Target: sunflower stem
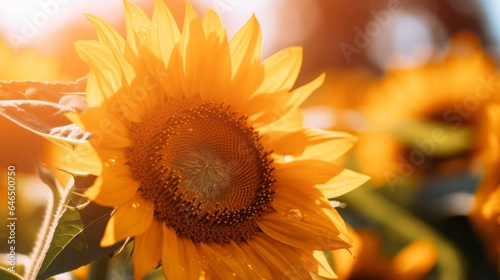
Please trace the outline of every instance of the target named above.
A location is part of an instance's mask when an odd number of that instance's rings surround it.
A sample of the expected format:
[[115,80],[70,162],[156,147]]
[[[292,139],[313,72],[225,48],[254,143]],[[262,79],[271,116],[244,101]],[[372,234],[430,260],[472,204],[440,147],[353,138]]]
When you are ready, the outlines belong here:
[[90,280],[94,280],[107,279],[107,274],[109,266],[110,259],[107,257],[105,257],[101,259],[92,263],[90,267],[90,270],[88,279]]
[[[439,279],[449,279],[462,280],[464,275],[462,260],[459,253],[456,248],[437,232],[428,225],[421,221],[413,215],[395,204],[374,191],[366,187],[361,187],[356,190],[343,196],[342,200],[346,202],[349,208],[358,213],[382,225],[408,240],[413,240],[424,237],[432,240],[436,246],[439,253],[437,264],[440,269],[438,271],[439,275]],[[370,208],[365,206],[370,204]]]
[[[32,252],[30,258],[32,262],[31,266],[26,271],[24,278],[26,280],[35,280],[41,268],[45,256],[50,246],[59,220],[66,208],[68,197],[71,192],[74,185],[74,180],[71,180],[66,188],[53,189],[52,194],[52,200],[48,201],[44,219],[43,221]],[[54,207],[55,203],[57,203],[57,207]]]

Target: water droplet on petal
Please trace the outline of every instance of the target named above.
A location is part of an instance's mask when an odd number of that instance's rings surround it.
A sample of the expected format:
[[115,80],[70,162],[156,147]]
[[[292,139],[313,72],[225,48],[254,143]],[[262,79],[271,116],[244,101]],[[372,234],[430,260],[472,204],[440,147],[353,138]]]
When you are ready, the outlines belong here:
[[290,155],[285,155],[284,157],[284,161],[287,162],[292,162],[294,160],[294,156]]
[[346,204],[342,202],[335,200],[331,201],[330,200],[330,205],[335,208],[345,208],[346,206]]
[[303,217],[303,215],[300,210],[296,209],[289,209],[288,212],[288,219],[292,220],[293,221],[301,221],[301,220]]
[[104,164],[105,167],[109,167],[113,166],[116,162],[116,160],[112,158],[110,159],[108,159]]

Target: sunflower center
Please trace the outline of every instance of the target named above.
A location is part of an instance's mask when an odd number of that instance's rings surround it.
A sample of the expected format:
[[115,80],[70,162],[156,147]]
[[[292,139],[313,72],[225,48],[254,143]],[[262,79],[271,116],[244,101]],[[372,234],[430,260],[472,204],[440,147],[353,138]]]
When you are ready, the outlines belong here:
[[173,227],[179,235],[187,237],[197,242],[214,242],[225,245],[231,241],[240,242],[247,240],[259,231],[256,220],[272,211],[271,205],[273,189],[272,163],[260,142],[258,133],[248,124],[245,117],[232,110],[227,105],[201,101],[197,99],[167,101],[148,114],[141,123],[133,124],[130,137],[133,142],[128,152],[129,162],[135,178],[141,181],[140,191],[145,198],[153,202],[155,209],[155,219]]

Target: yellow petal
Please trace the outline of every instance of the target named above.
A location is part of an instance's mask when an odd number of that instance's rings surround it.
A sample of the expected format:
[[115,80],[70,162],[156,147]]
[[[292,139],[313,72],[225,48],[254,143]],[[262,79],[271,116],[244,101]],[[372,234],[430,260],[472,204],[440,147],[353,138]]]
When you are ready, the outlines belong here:
[[231,56],[232,74],[232,85],[228,92],[233,94],[226,97],[228,102],[239,108],[256,90],[262,82],[264,78],[264,68],[260,66],[261,55],[262,51],[262,37],[259,25],[254,15],[253,15],[241,29],[234,35],[229,44]]
[[169,61],[173,49],[175,45],[180,39],[180,31],[172,14],[168,8],[162,0],[155,0],[155,7],[152,18],[152,25],[150,29],[150,43],[152,52],[165,63]]
[[241,29],[239,29],[230,41],[230,48],[232,64],[234,70],[233,73],[233,79],[236,85],[240,84],[243,80],[260,62],[262,50],[262,36],[260,27],[254,14]]
[[298,248],[310,250],[319,250],[323,251],[332,250],[351,247],[349,243],[339,237],[339,231],[335,228],[334,224],[323,216],[310,212],[303,211],[298,208],[293,208],[288,211],[275,212],[267,215],[257,222],[262,231],[269,236],[285,244]]
[[290,97],[287,101],[287,110],[292,110],[299,107],[309,96],[323,84],[325,77],[325,73],[322,73],[322,74],[312,81],[292,91]]
[[326,161],[332,162],[338,159],[342,156],[348,152],[354,144],[354,140],[352,136],[348,136],[344,138],[335,138],[325,139],[320,143],[313,145],[309,145],[302,154],[297,157],[298,160],[303,159],[320,159]]
[[153,219],[153,206],[148,202],[142,198],[140,194],[136,194],[131,200],[117,207],[115,211],[108,222],[105,232],[100,244],[103,247],[111,246],[129,237],[137,236],[143,234],[149,227]]
[[111,49],[116,62],[121,68],[121,73],[126,79],[125,81],[129,82],[133,79],[134,75],[134,71],[133,66],[129,64],[124,55],[125,45],[125,40],[121,37],[119,33],[110,26],[102,19],[92,15],[86,14],[86,16],[90,21],[94,27],[97,33],[99,41],[105,44],[109,48]]
[[[353,241],[351,237],[353,235],[349,231],[345,222],[342,217],[336,209],[332,207],[328,207],[330,208],[323,208],[322,211],[329,219],[335,226],[335,228],[339,233],[338,235],[340,239],[344,240],[345,242],[350,244],[353,245]],[[351,248],[350,247],[346,249],[348,249],[350,252]]]
[[[481,210],[480,212],[483,218],[489,220],[493,220],[495,224],[496,222],[495,216],[499,215],[500,211],[500,206],[498,202],[499,200],[500,202],[500,188],[498,188],[498,184],[495,184],[496,189],[492,190],[488,195],[488,199],[485,201],[481,201]],[[481,187],[485,185],[484,182],[481,186]],[[496,176],[499,173],[495,173]]]
[[113,62],[114,58],[112,52],[99,42],[91,41],[80,41],[75,43],[76,50],[82,60],[88,63],[91,69],[87,82],[87,86],[86,90],[87,94],[87,102],[90,108],[101,105],[101,103],[111,97],[121,85],[120,66]]
[[198,97],[201,82],[205,74],[203,70],[206,65],[201,64],[205,55],[203,50],[199,47],[206,45],[205,35],[201,24],[191,4],[185,1],[186,8],[184,21],[183,32],[180,40],[181,54],[182,53],[185,72],[185,76],[187,80],[187,87],[184,93],[187,97],[192,98]]
[[[324,73],[311,82],[291,92],[288,92],[289,89],[285,88],[281,91],[270,94],[266,94],[262,93],[254,95],[242,108],[243,112],[249,115],[249,120],[256,126],[266,126],[270,127],[275,122],[274,126],[280,128],[283,124],[283,120],[290,116],[290,112],[295,112],[305,99],[316,89],[323,83],[324,77]],[[265,107],[272,107],[267,104],[271,103],[273,108],[267,108]]]
[[127,149],[121,148],[104,148],[102,147],[98,149],[95,149],[102,163],[103,167],[112,166],[114,165],[119,166],[128,166],[129,159]]
[[350,134],[341,132],[325,131],[325,130],[306,128],[304,128],[294,132],[288,131],[275,131],[270,135],[271,139],[263,139],[263,141],[269,142],[266,147],[278,154],[293,156],[293,160],[310,159],[317,159],[327,161],[333,161],[337,159],[351,148],[356,138]]
[[321,215],[321,219],[329,220],[325,214],[321,213],[324,208],[331,208],[331,206],[327,199],[322,197],[321,193],[318,189],[312,188],[302,187],[304,188],[296,187],[283,187],[277,183],[276,186],[277,192],[274,196],[275,200],[272,205],[275,210],[281,212],[287,213],[291,209],[296,209],[300,208],[300,213],[307,214],[308,212],[317,213],[314,215]]
[[197,90],[200,94],[201,98],[218,102],[227,102],[227,94],[234,94],[228,90],[231,78],[231,63],[229,47],[226,32],[221,23],[217,15],[210,9],[205,16],[203,23],[206,41],[203,50],[202,60],[198,62],[200,65],[197,76],[200,77]]
[[323,277],[329,279],[333,279],[337,278],[337,276],[334,272],[326,257],[324,252],[322,251],[314,251],[313,254],[314,258],[317,260],[318,264],[318,270],[316,274],[321,277]]
[[418,279],[428,273],[434,266],[438,258],[438,252],[436,246],[432,241],[425,239],[420,239],[413,242],[398,253],[396,257],[392,261],[393,267],[402,278],[411,279]]
[[264,61],[263,65],[265,76],[264,80],[260,86],[255,92],[256,94],[261,93],[272,93],[282,91],[289,91],[293,86],[299,73],[302,62],[302,47],[290,47],[280,51]]
[[[359,262],[358,265],[365,263],[370,264],[370,263],[364,255],[360,253],[362,249],[366,249],[367,246],[363,247],[363,241],[360,234],[358,234],[351,226],[348,229],[349,236],[352,241],[352,248],[349,248],[349,250],[344,249],[332,251],[330,252],[331,256],[332,262],[335,266],[335,271],[338,276],[342,279],[349,279],[354,272],[355,267],[357,262]],[[379,252],[377,250],[377,255]]]
[[187,79],[185,74],[183,58],[181,52],[181,47],[178,43],[173,49],[171,55],[166,71],[160,74],[160,80],[163,88],[170,98],[183,98],[185,97],[184,93],[187,88]]
[[256,256],[254,251],[250,249],[245,246],[246,244],[241,243],[237,244],[231,240],[230,246],[230,250],[235,257],[239,259],[243,264],[246,268],[250,279],[273,279],[268,269],[263,264],[261,259],[257,256]]
[[224,279],[239,278],[243,279],[247,278],[246,275],[246,269],[241,261],[243,260],[236,259],[232,254],[230,254],[230,249],[226,249],[227,245],[223,246],[215,243],[200,243],[201,250],[207,258],[207,263],[209,268],[210,274],[216,279]]
[[148,229],[142,234],[135,237],[133,254],[134,270],[134,279],[143,279],[147,275],[149,271],[155,269],[158,265],[160,263],[163,244],[163,234],[161,225],[158,221],[153,221]]
[[101,174],[102,168],[102,163],[99,155],[91,144],[89,141],[76,146],[73,151],[59,145],[53,145],[50,151],[50,162],[49,166],[62,170],[64,170],[72,174],[86,175],[91,174],[97,176]]
[[324,184],[318,185],[316,187],[321,190],[324,195],[328,198],[334,198],[342,195],[353,190],[366,182],[371,178],[367,176],[347,169],[341,170],[341,172]]
[[344,170],[344,169],[334,164],[319,160],[301,160],[282,164],[276,164],[274,175],[282,185],[288,185],[309,186],[326,183]]
[[289,93],[286,91],[282,91],[280,92],[276,92],[272,94],[260,94],[253,96],[249,99],[245,99],[245,95],[241,97],[241,104],[237,108],[245,115],[249,116],[249,120],[254,127],[260,127],[280,120],[280,118],[286,114],[285,101],[288,97]]
[[98,17],[90,14],[84,14],[87,18],[92,24],[97,34],[98,40],[104,43],[109,47],[114,50],[120,51],[124,48],[125,42],[122,36],[115,30],[105,22],[105,21]]
[[[336,210],[332,208],[328,200],[321,197],[321,193],[318,189],[303,188],[277,187],[277,192],[273,203],[273,207],[278,214],[270,217],[280,219],[284,222],[295,223],[296,226],[322,226],[321,230],[316,233],[322,236],[317,238],[317,241],[326,240],[322,243],[328,243],[333,235],[337,239],[336,243],[350,244],[351,241],[347,232],[346,226],[342,219]],[[300,237],[288,235],[292,239],[298,239],[297,242],[301,242]]]
[[142,91],[138,89],[140,91],[133,91],[133,88],[130,88],[124,85],[124,87],[120,88],[113,97],[113,100],[109,101],[109,106],[113,108],[114,111],[117,111],[129,121],[132,122],[138,122],[142,121],[143,117],[147,111],[148,107],[151,105],[149,101],[149,97],[146,92]]
[[211,9],[209,9],[205,15],[202,22],[202,25],[206,35],[209,35],[210,33],[214,33],[218,36],[216,37],[221,37],[226,34],[226,30],[223,25],[218,15]]
[[336,276],[332,278],[330,277],[325,277],[317,275],[318,274],[311,273],[311,279],[314,280],[325,280],[334,279],[338,279],[338,277]]
[[298,252],[289,246],[269,239],[268,237],[256,236],[247,242],[250,248],[252,248],[256,253],[267,265],[267,267],[273,275],[273,279],[311,279],[307,266],[303,264],[303,260],[300,259]]
[[139,54],[141,46],[145,46],[148,45],[147,38],[149,34],[149,29],[151,22],[149,18],[145,12],[133,4],[128,1],[124,1],[126,21],[126,36],[128,44],[130,45],[135,54]]
[[179,238],[180,242],[179,243],[180,254],[179,259],[186,265],[185,274],[186,279],[198,279],[202,273],[202,267],[200,263],[200,257],[199,248],[198,244],[193,243],[192,239],[184,238]]
[[134,197],[140,185],[139,181],[133,179],[132,174],[128,166],[116,166],[104,167],[101,176],[97,178],[93,185],[85,191],[85,195],[90,199],[101,205],[112,206],[123,204]]
[[176,233],[174,229],[167,227],[163,222],[162,227],[164,244],[163,242],[162,261],[162,268],[164,273],[168,279],[184,279],[184,272],[186,269],[184,261],[179,258],[179,254],[180,246],[182,246],[179,241]]
[[272,136],[269,138],[273,139],[272,134],[277,131],[286,131],[286,130],[291,132],[301,128],[303,123],[303,119],[301,111],[297,108],[298,109],[291,110],[284,114],[276,121],[272,120],[271,122],[266,122],[262,127],[258,127],[258,131],[263,135],[267,134]]
[[126,123],[121,122],[117,117],[100,107],[92,107],[80,114],[72,113],[65,114],[69,119],[83,127],[87,131],[92,134],[93,140],[92,140],[95,147],[121,148],[130,146],[131,144],[129,137],[129,130]]

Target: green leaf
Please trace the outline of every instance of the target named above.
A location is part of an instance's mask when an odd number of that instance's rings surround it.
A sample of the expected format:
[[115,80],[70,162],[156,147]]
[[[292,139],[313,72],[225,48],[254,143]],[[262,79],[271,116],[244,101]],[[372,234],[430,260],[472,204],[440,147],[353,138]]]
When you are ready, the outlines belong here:
[[[432,241],[439,252],[438,263],[437,262],[439,277],[436,279],[455,279],[460,280],[464,278],[464,265],[459,251],[452,242],[442,237],[440,233],[435,229],[422,220],[417,217],[412,213],[401,207],[377,192],[376,190],[367,186],[363,186],[339,198],[347,204],[349,209],[365,219],[370,221],[370,223],[381,227],[388,232],[392,232],[393,236],[393,241],[397,237],[407,241],[411,241],[422,238],[426,238]],[[370,207],[365,206],[370,205]]]
[[72,189],[73,195],[70,196],[67,204],[69,208],[70,207],[76,208],[78,210],[82,209],[86,207],[91,203],[89,199],[83,193],[91,186],[92,186],[97,178],[97,176],[91,175],[86,176],[74,176],[74,186]]
[[76,145],[83,144],[90,135],[90,134],[72,123],[64,116],[65,113],[72,112],[77,112],[73,108],[45,101],[31,100],[2,100],[0,103],[0,114],[24,128],[57,144],[61,144],[73,150]]
[[52,83],[28,81],[6,82],[0,81],[0,114],[22,127],[58,144],[62,145],[73,150],[75,146],[85,142],[90,135],[79,127],[73,124],[65,117],[65,113],[72,112],[81,112],[86,110],[87,106],[85,96],[85,91],[86,77],[73,82],[65,83]]
[[5,280],[22,280],[22,277],[19,275],[15,273],[10,271],[7,269],[3,267],[0,267],[0,279]]
[[104,231],[113,209],[107,207],[103,207],[91,202],[84,208],[80,210],[67,208],[59,221],[54,236],[41,267],[37,279],[44,279],[57,274],[75,269],[81,266],[100,259],[111,254],[122,246],[122,244],[117,244],[110,247],[100,247],[99,243],[103,235]]
[[[87,205],[89,200],[83,193],[94,183],[97,177],[93,175],[79,175],[73,174],[65,170],[59,169],[55,169],[60,171],[65,172],[70,176],[71,174],[72,178],[68,183],[72,185],[72,191],[73,195],[71,195],[67,204],[68,207],[83,208],[82,205]],[[39,176],[44,183],[49,186],[52,191],[57,195],[56,198],[59,198],[63,189],[70,186],[61,186],[57,180],[52,172],[40,163],[37,167]]]
[[56,179],[52,173],[47,169],[41,165],[37,165],[38,173],[40,178],[45,184],[49,186],[51,190],[59,196],[61,190],[60,190]]
[[0,81],[0,100],[37,100],[58,103],[62,97],[69,94],[74,95],[85,96],[87,77],[84,77],[71,82],[51,82],[29,81]]
[[437,122],[413,120],[411,121],[406,121],[397,126],[392,132],[397,138],[411,148],[415,148],[419,149],[422,146],[429,150],[430,156],[437,157],[446,157],[458,154],[472,148],[473,131],[471,131],[470,127],[464,126],[456,128],[446,124]]

